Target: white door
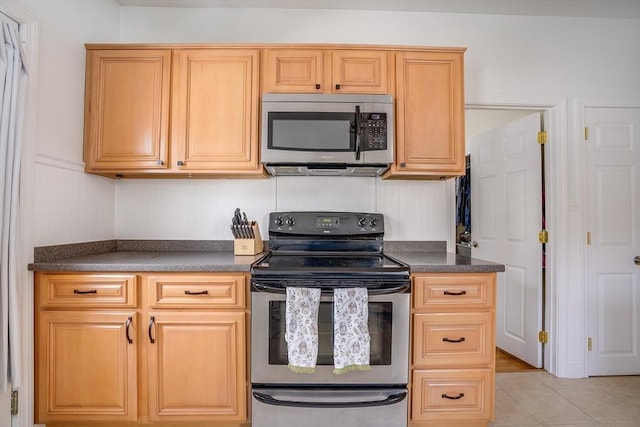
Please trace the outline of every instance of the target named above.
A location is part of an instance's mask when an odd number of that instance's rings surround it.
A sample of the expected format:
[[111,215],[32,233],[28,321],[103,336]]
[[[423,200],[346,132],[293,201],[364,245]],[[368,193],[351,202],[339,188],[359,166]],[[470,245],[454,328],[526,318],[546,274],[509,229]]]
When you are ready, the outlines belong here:
[[496,343],[498,347],[536,367],[542,367],[542,353],[538,338],[542,316],[542,249],[537,237],[542,223],[541,157],[538,136],[541,125],[541,113],[534,113],[473,138],[470,145],[471,179],[471,238],[478,243],[472,250],[473,257],[505,264],[505,273],[498,273],[498,286],[496,316]]
[[587,321],[588,334],[592,341],[591,350],[588,354],[588,375],[607,375],[640,374],[640,266],[634,264],[634,257],[640,255],[640,109],[624,108],[585,108],[585,124],[588,129],[588,138],[586,142],[587,172],[587,225],[590,236],[587,240],[587,296],[588,300]]

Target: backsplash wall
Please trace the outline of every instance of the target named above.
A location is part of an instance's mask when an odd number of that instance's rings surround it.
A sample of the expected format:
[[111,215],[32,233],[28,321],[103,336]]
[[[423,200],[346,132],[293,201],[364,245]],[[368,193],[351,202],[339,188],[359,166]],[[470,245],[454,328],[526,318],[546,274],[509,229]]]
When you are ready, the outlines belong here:
[[449,209],[443,208],[449,201],[449,191],[446,183],[438,181],[386,181],[379,178],[347,177],[278,177],[258,180],[135,180],[120,180],[116,185],[115,237],[119,239],[176,239],[223,240],[231,238],[229,226],[233,210],[238,207],[245,211],[248,217],[259,222],[263,237],[267,237],[268,214],[273,211],[310,210],[379,212],[385,214],[386,240],[447,240],[451,221],[448,217]]

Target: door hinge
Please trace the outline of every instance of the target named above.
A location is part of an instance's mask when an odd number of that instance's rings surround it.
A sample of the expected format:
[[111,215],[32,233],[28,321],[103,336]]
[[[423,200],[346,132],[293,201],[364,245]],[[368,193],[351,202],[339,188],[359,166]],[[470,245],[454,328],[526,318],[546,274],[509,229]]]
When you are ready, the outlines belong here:
[[18,413],[18,391],[14,389],[11,393],[10,411],[12,416],[16,416]]
[[591,236],[591,232],[587,232],[586,241],[587,241],[587,245],[591,245],[592,238]]
[[588,351],[591,352],[592,350],[592,338],[590,337],[588,337],[588,344],[587,342]]
[[539,331],[538,336],[538,341],[543,344],[547,344],[548,342],[548,332],[546,331]]
[[548,135],[546,131],[539,131],[537,135],[539,145],[540,144],[546,144],[548,140]]
[[538,233],[538,237],[539,243],[548,243],[548,231],[546,230],[542,230]]
[[585,141],[589,140],[589,129],[590,128],[586,127],[584,129],[584,137]]

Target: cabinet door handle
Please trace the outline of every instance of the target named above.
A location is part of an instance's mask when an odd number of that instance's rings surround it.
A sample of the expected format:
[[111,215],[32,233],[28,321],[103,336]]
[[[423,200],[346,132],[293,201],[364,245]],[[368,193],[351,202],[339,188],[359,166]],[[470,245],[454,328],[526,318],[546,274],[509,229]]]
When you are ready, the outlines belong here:
[[321,85],[320,84],[316,84],[315,87],[318,91],[321,87]]
[[153,338],[152,331],[153,326],[155,322],[155,317],[151,315],[148,328],[148,334],[151,345],[155,343],[155,339]]
[[443,342],[456,343],[464,342],[465,341],[465,337],[462,337],[458,339],[450,339],[446,337],[445,336],[442,340]]
[[466,291],[462,290],[464,291],[456,292],[448,291],[444,291],[444,295],[455,296],[457,296],[466,295]]
[[185,162],[181,160],[178,160],[177,163],[178,166],[184,166],[185,164]]
[[82,290],[74,289],[73,293],[76,294],[81,294],[79,295],[88,294],[97,294],[97,290],[95,289],[83,291]]
[[131,316],[127,318],[126,325],[126,338],[129,344],[132,344],[133,342],[133,341],[130,336],[130,327],[132,323],[133,318]]
[[462,398],[463,396],[464,398],[464,393],[460,393],[456,396],[449,396],[449,395],[445,393],[446,394],[442,394],[441,397],[444,398],[452,400],[457,400]]
[[200,292],[194,292],[189,290],[185,290],[184,293],[187,295],[208,295],[208,290],[198,291]]

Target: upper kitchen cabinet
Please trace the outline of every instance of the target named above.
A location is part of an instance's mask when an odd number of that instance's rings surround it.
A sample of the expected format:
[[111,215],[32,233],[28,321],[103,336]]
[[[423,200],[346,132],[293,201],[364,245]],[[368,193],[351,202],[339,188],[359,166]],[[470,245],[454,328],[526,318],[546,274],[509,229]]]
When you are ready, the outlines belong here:
[[160,46],[134,45],[88,45],[85,120],[85,156],[86,171],[111,176],[211,176],[216,177],[263,176],[263,171],[258,159],[259,50],[246,48],[201,48],[189,45],[164,49]]
[[87,172],[121,172],[144,169],[165,169],[168,156],[171,50],[117,50],[87,50],[86,88],[85,95],[84,159]]
[[464,85],[463,56],[466,48],[437,48],[420,51],[406,51],[396,53],[396,155],[395,162],[384,177],[406,179],[442,179],[465,174],[464,117]]
[[226,49],[187,49],[174,51],[172,107],[171,113],[172,139],[172,168],[182,172],[212,172],[232,175],[253,174],[262,174],[262,168],[258,160],[258,120],[259,96],[258,63],[259,53],[257,49],[230,48]]
[[389,58],[392,53],[380,50],[354,49],[333,49],[269,48],[264,50],[262,72],[263,93],[350,93],[383,94],[389,93],[390,83]]

